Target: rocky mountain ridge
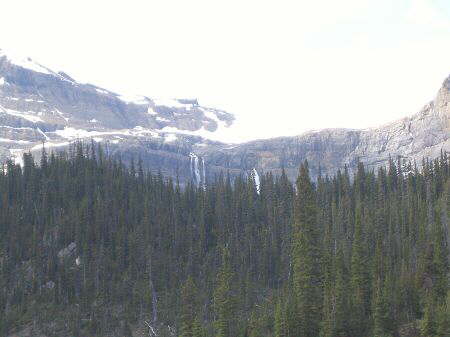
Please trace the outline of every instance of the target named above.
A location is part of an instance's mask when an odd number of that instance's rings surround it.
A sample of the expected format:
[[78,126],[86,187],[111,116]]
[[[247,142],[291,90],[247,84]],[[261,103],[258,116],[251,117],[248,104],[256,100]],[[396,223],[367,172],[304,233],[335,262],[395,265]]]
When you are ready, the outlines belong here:
[[125,160],[141,158],[145,166],[154,171],[162,171],[166,176],[178,177],[183,183],[190,180],[201,186],[221,172],[229,172],[233,175],[250,174],[258,180],[261,173],[271,171],[277,174],[284,168],[291,179],[295,179],[299,165],[305,158],[309,161],[312,175],[317,176],[320,167],[321,173],[331,175],[346,165],[351,172],[360,161],[373,168],[386,164],[390,157],[418,161],[439,156],[442,151],[450,151],[450,77],[446,79],[435,100],[426,105],[419,113],[380,127],[365,130],[343,129],[328,129],[307,133],[294,137],[282,137],[236,144],[228,144],[217,141],[217,135],[234,124],[234,116],[224,111],[201,106],[196,99],[178,99],[162,100],[143,96],[127,97],[93,85],[79,83],[63,72],[55,72],[27,58],[19,58],[0,51],[0,161],[12,158],[20,165],[22,153],[29,151],[39,156],[43,145],[49,149],[63,149],[76,140],[103,142],[111,155],[119,155]]
[[249,170],[255,168],[259,171],[280,172],[283,167],[291,179],[295,179],[300,164],[305,158],[309,161],[313,176],[317,176],[319,168],[324,175],[331,175],[347,166],[350,171],[356,168],[358,161],[363,162],[368,168],[376,168],[382,165],[386,165],[390,158],[407,162],[414,161],[419,165],[423,158],[436,158],[443,152],[450,152],[450,75],[444,82],[435,99],[426,105],[416,114],[382,126],[365,130],[351,129],[326,129],[307,133],[294,137],[281,137],[268,140],[258,140],[231,147],[213,148],[205,148],[201,154],[208,157],[208,164],[220,167]]
[[62,147],[72,140],[91,138],[97,141],[109,141],[116,144],[125,139],[134,138],[152,139],[156,142],[170,143],[177,140],[179,134],[186,136],[200,136],[211,137],[221,129],[229,127],[234,119],[233,115],[221,110],[200,106],[196,99],[158,99],[141,96],[131,97],[120,95],[94,85],[79,83],[63,72],[57,73],[35,62],[31,59],[12,56],[0,51],[0,147],[3,147],[3,157],[6,150],[14,148],[10,154],[18,159],[20,153],[19,149],[26,151],[42,147],[41,143],[45,141],[47,147]]

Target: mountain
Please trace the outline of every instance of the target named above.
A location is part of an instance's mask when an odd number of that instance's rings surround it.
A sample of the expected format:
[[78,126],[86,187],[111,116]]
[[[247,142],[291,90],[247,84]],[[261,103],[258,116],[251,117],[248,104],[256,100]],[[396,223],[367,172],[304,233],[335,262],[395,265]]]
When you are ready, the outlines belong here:
[[307,159],[313,176],[318,176],[319,170],[324,174],[331,175],[346,165],[351,172],[357,167],[358,160],[362,162],[369,168],[375,168],[388,163],[389,159],[405,161],[416,161],[419,165],[423,158],[434,158],[439,156],[442,151],[450,151],[450,75],[444,82],[435,99],[426,105],[416,114],[382,126],[365,130],[351,129],[328,129],[310,132],[294,137],[283,137],[266,140],[259,140],[233,146],[224,146],[220,148],[209,147],[198,151],[202,156],[206,156],[208,165],[236,170],[250,170],[254,168],[258,171],[269,171],[280,172],[283,166],[291,179],[295,179],[298,173],[298,168],[303,160]]
[[420,161],[424,158],[434,158],[444,151],[450,151],[450,126],[449,121],[450,77],[446,79],[435,100],[426,105],[419,113],[380,127],[362,130],[352,129],[329,129],[305,133],[295,137],[284,137],[233,144],[220,142],[222,132],[233,125],[235,119],[233,115],[224,111],[201,106],[196,99],[159,99],[143,96],[129,97],[89,84],[79,83],[63,72],[55,72],[29,58],[17,57],[0,50],[0,161],[11,157],[20,164],[22,153],[30,151],[39,156],[44,142],[47,148],[60,149],[79,139],[104,143],[110,155],[119,155],[125,160],[141,158],[145,166],[154,171],[161,171],[166,175],[180,178],[182,182],[192,179],[199,185],[221,172],[229,172],[233,175],[246,173],[256,175],[269,171],[279,174],[284,167],[290,179],[295,179],[300,163],[308,158],[313,178],[317,176],[320,169],[323,174],[331,175],[346,165],[351,172],[360,161],[373,168],[386,164],[389,158]]
[[169,152],[183,145],[202,141],[201,136],[214,139],[221,130],[230,126],[235,119],[232,115],[224,111],[201,106],[196,99],[158,99],[141,96],[131,97],[117,94],[93,85],[79,83],[65,73],[53,71],[28,58],[14,56],[0,50],[0,155],[3,159],[12,156],[19,164],[22,153],[26,151],[41,151],[43,141],[46,147],[63,147],[77,139],[92,139],[97,142],[107,142],[113,145],[122,143],[126,146],[140,144],[145,148],[157,149],[167,147]]
[[[438,156],[449,149],[450,76],[444,83],[437,96],[418,113],[386,125],[369,129],[326,129],[295,136],[231,144],[219,141],[234,126],[234,117],[227,112],[202,106],[194,99],[163,100],[149,97],[128,97],[88,84],[79,83],[65,73],[53,71],[31,60],[0,52],[0,162],[12,157],[24,170],[8,161],[0,177],[0,336],[14,337],[87,336],[262,336],[447,336],[450,302],[448,281],[448,243],[446,236],[450,190],[449,157],[436,162],[426,162],[422,170],[412,170],[405,163]],[[50,150],[65,149],[76,140],[103,144],[103,150],[127,163],[140,157],[146,168],[205,188],[177,188],[173,181],[127,168],[82,144],[65,155],[34,166],[27,150],[39,157],[43,145]],[[262,174],[269,171],[279,174],[283,167],[293,181],[302,167],[296,185],[283,176],[279,180]],[[217,173],[249,176],[230,184],[228,179],[211,180]],[[320,172],[331,176],[316,185],[310,178],[308,166],[314,179]],[[390,158],[401,162],[376,173],[370,169],[386,166]],[[334,174],[346,166],[350,172]],[[358,175],[350,174],[358,166]],[[358,165],[361,160],[369,170]]]

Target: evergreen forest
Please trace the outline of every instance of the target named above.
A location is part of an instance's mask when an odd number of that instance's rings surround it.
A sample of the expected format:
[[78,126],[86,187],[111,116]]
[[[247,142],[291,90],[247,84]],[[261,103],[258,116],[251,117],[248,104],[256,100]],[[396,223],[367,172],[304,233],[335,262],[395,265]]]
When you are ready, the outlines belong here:
[[220,337],[450,337],[450,293],[449,280],[450,158],[444,153],[437,159],[414,164],[392,158],[387,168],[367,169],[360,163],[353,174],[345,167],[334,176],[320,176],[315,182],[310,178],[307,161],[301,165],[296,183],[290,182],[285,175],[263,174],[257,190],[252,176],[219,175],[205,186],[181,185],[177,180],[146,171],[139,159],[125,165],[120,159],[107,156],[100,145],[76,143],[65,152],[47,153],[44,149],[37,163],[30,154],[25,154],[22,167],[8,161],[0,172],[0,336],[11,336],[25,328],[38,336],[55,337],[137,336]]

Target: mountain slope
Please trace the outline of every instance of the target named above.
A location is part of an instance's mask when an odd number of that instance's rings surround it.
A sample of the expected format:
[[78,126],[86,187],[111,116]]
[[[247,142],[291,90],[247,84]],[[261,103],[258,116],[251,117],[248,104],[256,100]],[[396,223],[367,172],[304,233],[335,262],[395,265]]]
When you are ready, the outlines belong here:
[[234,121],[234,116],[224,111],[200,106],[197,100],[189,99],[162,100],[143,96],[126,97],[93,85],[79,83],[63,72],[55,72],[27,58],[19,58],[0,51],[0,161],[11,157],[20,164],[23,152],[31,151],[39,156],[44,141],[46,147],[60,149],[78,139],[105,143],[110,153],[119,155],[125,160],[140,157],[147,168],[155,171],[160,170],[168,176],[179,177],[182,182],[192,179],[199,185],[221,172],[227,171],[234,175],[245,173],[251,174],[272,171],[278,174],[284,167],[290,178],[295,179],[300,163],[307,158],[314,178],[321,168],[322,173],[330,175],[346,165],[352,171],[360,160],[369,167],[385,165],[390,157],[417,161],[438,156],[440,152],[450,150],[449,102],[450,98],[450,76],[444,83],[435,100],[428,104],[417,114],[377,128],[363,130],[343,129],[329,129],[307,133],[294,137],[283,137],[237,144],[218,143],[222,131],[231,126]]
[[20,148],[25,151],[41,146],[41,141],[46,141],[48,147],[65,145],[69,141],[79,138],[93,138],[97,141],[110,141],[117,143],[127,139],[142,138],[162,143],[170,143],[178,140],[178,134],[189,136],[210,136],[214,138],[213,134],[231,125],[234,119],[232,115],[221,110],[203,107],[194,99],[154,99],[142,96],[126,97],[92,85],[79,83],[63,72],[57,73],[27,58],[14,57],[0,50],[0,145],[5,149],[11,149],[14,144],[14,150],[11,154],[17,156]]

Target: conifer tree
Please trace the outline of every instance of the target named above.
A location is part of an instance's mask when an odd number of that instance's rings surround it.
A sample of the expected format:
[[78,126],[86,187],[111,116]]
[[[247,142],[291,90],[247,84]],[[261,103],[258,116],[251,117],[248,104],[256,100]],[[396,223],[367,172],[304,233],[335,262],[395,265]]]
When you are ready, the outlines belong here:
[[335,294],[334,290],[335,278],[335,269],[333,264],[334,260],[334,244],[332,241],[332,229],[329,223],[326,227],[324,237],[324,244],[322,257],[323,279],[323,306],[321,332],[321,337],[325,337],[332,336],[335,329]]
[[362,212],[361,207],[359,204],[356,209],[355,220],[355,231],[352,245],[351,268],[351,313],[350,317],[352,329],[352,333],[356,336],[362,336],[366,335],[367,331],[368,312],[370,300],[369,297],[369,282],[364,244],[362,228]]
[[279,299],[275,308],[275,312],[274,317],[275,320],[274,325],[274,336],[277,337],[288,337],[287,330],[287,319],[286,314],[285,307],[282,302],[281,299]]
[[335,301],[335,315],[334,330],[331,336],[341,337],[345,337],[350,335],[350,328],[349,323],[350,311],[349,302],[350,296],[348,289],[348,272],[345,263],[342,248],[339,248],[337,253],[336,260],[336,281],[334,293]]
[[444,303],[437,308],[436,321],[436,337],[445,337],[450,336],[450,292],[448,292],[448,294]]
[[297,182],[297,195],[295,203],[295,213],[293,233],[293,279],[298,311],[297,313],[300,326],[300,336],[309,337],[317,337],[319,333],[320,314],[322,297],[321,290],[319,229],[316,220],[317,209],[315,192],[309,176],[309,171],[307,161],[301,165],[300,172]]
[[223,248],[222,265],[217,277],[217,285],[214,292],[214,305],[216,317],[215,322],[215,337],[232,337],[231,330],[232,330],[233,304],[233,297],[231,288],[232,276],[232,272],[229,251],[227,248]]
[[195,284],[192,277],[190,275],[182,287],[181,292],[181,325],[180,330],[179,337],[194,337],[194,325],[196,318],[197,288],[196,290]]
[[389,300],[385,291],[384,282],[379,279],[376,285],[374,302],[373,315],[373,337],[391,337],[390,325],[389,306]]
[[424,313],[423,318],[421,322],[420,328],[422,336],[425,337],[435,337],[436,335],[436,313],[435,306],[436,306],[435,302],[432,297],[433,296],[429,296],[426,304]]
[[205,331],[200,320],[197,315],[194,320],[192,326],[192,337],[206,337],[205,335]]
[[435,224],[433,232],[433,267],[432,269],[434,282],[433,289],[433,295],[436,301],[439,305],[445,302],[446,296],[449,289],[450,291],[448,278],[449,270],[449,261],[448,263],[449,249],[447,246],[446,234],[441,221],[441,215],[440,208],[437,208],[435,219]]

